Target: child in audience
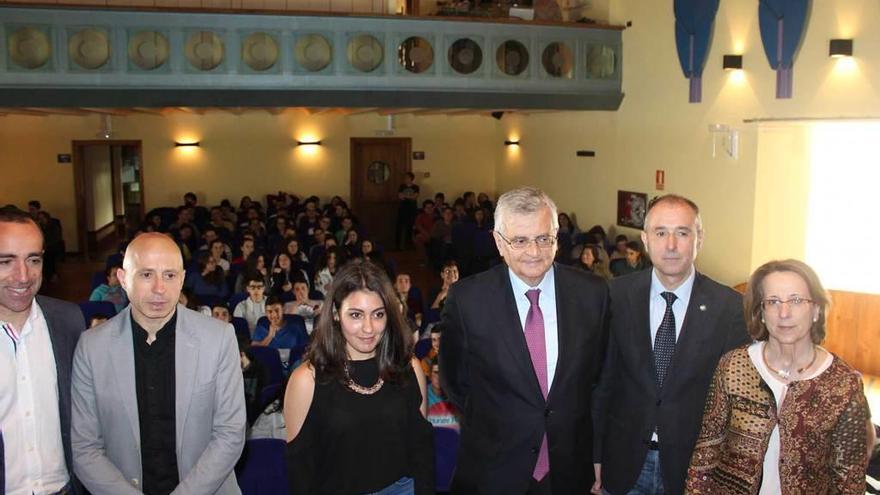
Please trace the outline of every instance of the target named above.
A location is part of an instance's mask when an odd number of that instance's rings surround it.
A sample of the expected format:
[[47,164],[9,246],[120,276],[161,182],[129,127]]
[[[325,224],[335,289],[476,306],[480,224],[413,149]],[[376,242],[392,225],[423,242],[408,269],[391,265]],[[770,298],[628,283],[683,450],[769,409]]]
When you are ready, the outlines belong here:
[[252,338],[252,346],[263,346],[278,349],[285,373],[299,363],[290,361],[291,354],[300,354],[308,344],[309,337],[302,327],[285,322],[282,302],[277,296],[270,296],[266,302],[266,320],[262,320],[255,328]]
[[113,303],[117,312],[122,311],[128,303],[127,295],[119,283],[116,273],[120,266],[110,266],[105,271],[105,276],[106,282],[100,285],[93,290],[89,298],[90,301],[107,301]]
[[324,254],[318,261],[317,270],[314,287],[319,292],[325,297],[329,291],[338,266],[338,254],[334,247],[326,250]]
[[212,317],[216,319],[225,323],[231,323],[231,318],[230,313],[228,307],[225,303],[214,303],[211,308]]
[[423,317],[423,303],[420,293],[412,288],[411,277],[409,273],[398,273],[394,280],[394,285],[395,291],[400,299],[405,302],[405,306],[407,310],[406,315],[409,319],[413,320],[418,328],[421,328]]
[[431,374],[431,365],[436,360],[439,353],[441,338],[441,330],[442,326],[439,324],[433,325],[430,331],[431,347],[428,353],[421,361],[421,365],[423,370],[429,378]]
[[246,289],[248,294],[247,298],[237,304],[234,310],[234,316],[244,318],[247,322],[250,333],[253,334],[259,319],[266,315],[265,283],[263,278],[259,273],[248,275],[246,279]]
[[321,301],[313,300],[309,299],[309,288],[307,283],[303,280],[296,280],[293,285],[294,300],[285,304],[284,309],[284,314],[292,314],[301,316],[305,320],[306,330],[310,336],[314,326],[314,321],[321,307]]
[[209,253],[203,252],[198,256],[197,261],[198,270],[192,276],[189,282],[188,286],[196,296],[208,300],[207,298],[214,298],[227,299],[229,291],[222,268],[218,266],[215,260]]

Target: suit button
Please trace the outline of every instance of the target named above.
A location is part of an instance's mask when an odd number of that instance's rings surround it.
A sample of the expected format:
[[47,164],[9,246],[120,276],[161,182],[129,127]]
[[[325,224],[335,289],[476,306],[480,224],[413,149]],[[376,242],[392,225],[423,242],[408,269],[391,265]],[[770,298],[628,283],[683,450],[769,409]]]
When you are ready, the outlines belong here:
[[550,416],[552,413],[553,415],[553,410],[549,408],[546,408],[544,412],[545,417]]

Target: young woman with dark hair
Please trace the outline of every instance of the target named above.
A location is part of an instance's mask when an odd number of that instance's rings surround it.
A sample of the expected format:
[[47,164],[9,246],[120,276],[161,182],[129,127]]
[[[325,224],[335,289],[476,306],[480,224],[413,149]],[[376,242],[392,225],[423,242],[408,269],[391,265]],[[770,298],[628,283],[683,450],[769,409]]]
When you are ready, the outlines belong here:
[[418,361],[412,355],[412,333],[406,324],[391,284],[383,270],[369,262],[350,262],[337,272],[320,314],[305,361],[293,373],[287,387],[284,411],[288,437],[288,462],[291,494],[434,494],[432,428],[426,420],[425,378]]

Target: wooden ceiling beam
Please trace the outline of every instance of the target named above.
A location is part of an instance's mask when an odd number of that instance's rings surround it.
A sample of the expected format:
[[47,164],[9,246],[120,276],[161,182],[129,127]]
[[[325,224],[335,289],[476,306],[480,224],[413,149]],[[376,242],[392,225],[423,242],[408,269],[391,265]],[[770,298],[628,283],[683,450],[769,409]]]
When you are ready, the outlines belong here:
[[0,108],[0,113],[15,115],[37,116],[44,117],[50,114],[45,112],[33,110],[23,108],[11,107],[6,108]]
[[395,109],[383,109],[378,112],[379,114],[384,116],[401,114],[412,113],[419,110],[419,108],[397,108]]
[[87,112],[107,115],[116,116],[129,116],[132,112],[131,110],[122,108],[108,108],[86,107],[81,107],[79,109]]
[[135,113],[140,113],[161,116],[165,116],[165,109],[163,108],[134,107],[129,109]]
[[182,112],[191,114],[200,115],[204,115],[206,111],[206,109],[205,108],[195,107],[177,107],[178,110]]
[[362,114],[378,112],[380,109],[375,107],[368,107],[366,108],[358,108],[352,109],[352,111],[347,115],[349,116],[358,115]]
[[73,108],[26,108],[26,110],[37,112],[43,112],[47,114],[67,115],[72,116],[80,116],[87,115],[87,112]]

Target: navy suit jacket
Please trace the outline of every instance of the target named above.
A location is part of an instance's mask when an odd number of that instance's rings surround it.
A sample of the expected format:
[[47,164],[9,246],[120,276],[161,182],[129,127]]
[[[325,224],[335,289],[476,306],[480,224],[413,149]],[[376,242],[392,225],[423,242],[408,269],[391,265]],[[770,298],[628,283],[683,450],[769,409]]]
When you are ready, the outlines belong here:
[[[75,304],[48,297],[37,295],[36,300],[43,312],[48,328],[57,370],[57,377],[59,412],[62,441],[68,472],[71,478],[75,493],[81,493],[79,485],[75,480],[72,462],[71,441],[70,433],[71,423],[71,376],[73,357],[80,335],[85,329],[84,317],[79,307]],[[0,479],[4,478],[1,468],[0,470]]]
[[656,384],[650,333],[649,301],[652,269],[648,269],[610,281],[609,343],[599,385],[594,395],[594,414],[596,429],[594,458],[602,464],[602,486],[613,495],[626,493],[633,487],[640,473],[654,430],[659,432],[660,465],[666,493],[674,495],[683,493],[687,469],[701,425],[706,394],[719,359],[726,352],[750,341],[745,326],[741,294],[697,272],[682,327],[662,390]]
[[507,265],[501,265],[458,282],[452,286],[443,310],[440,367],[444,390],[463,413],[458,458],[451,493],[466,495],[523,495],[528,491],[543,436],[548,435],[551,489],[556,494],[586,494],[593,480],[591,449],[593,433],[590,406],[591,392],[599,371],[605,339],[604,322],[608,301],[607,284],[597,276],[565,266],[555,266],[556,301],[559,356],[555,374],[546,401],[542,394],[531,360],[513,293]]

